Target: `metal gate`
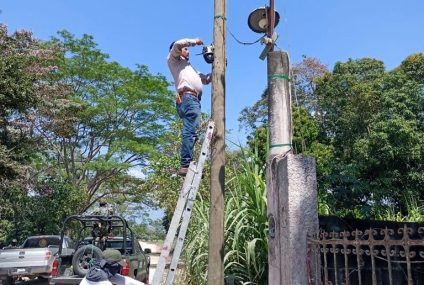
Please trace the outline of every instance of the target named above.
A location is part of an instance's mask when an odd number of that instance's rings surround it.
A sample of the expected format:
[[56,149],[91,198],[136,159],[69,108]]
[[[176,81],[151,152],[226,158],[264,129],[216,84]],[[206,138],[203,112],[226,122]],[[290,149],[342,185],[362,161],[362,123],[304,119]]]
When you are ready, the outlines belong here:
[[309,250],[317,260],[317,268],[311,271],[319,272],[320,279],[310,275],[311,284],[322,285],[413,285],[424,284],[424,227],[412,228],[405,225],[397,229],[386,228],[380,229],[371,228],[366,230],[344,231],[339,233],[322,231],[317,238],[309,238]]

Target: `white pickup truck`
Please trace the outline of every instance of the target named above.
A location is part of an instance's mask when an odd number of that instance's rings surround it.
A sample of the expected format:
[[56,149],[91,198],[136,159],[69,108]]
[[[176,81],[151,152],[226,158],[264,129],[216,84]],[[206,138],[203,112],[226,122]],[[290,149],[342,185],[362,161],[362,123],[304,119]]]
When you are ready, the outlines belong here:
[[[33,278],[38,277],[49,279],[51,277],[51,273],[55,270],[54,263],[59,248],[61,237],[58,235],[41,235],[28,237],[24,243],[18,248],[5,248],[0,251],[0,280],[3,285],[13,285],[18,278],[25,277]],[[63,240],[62,248],[71,255],[74,251],[74,247],[72,241],[66,237]]]

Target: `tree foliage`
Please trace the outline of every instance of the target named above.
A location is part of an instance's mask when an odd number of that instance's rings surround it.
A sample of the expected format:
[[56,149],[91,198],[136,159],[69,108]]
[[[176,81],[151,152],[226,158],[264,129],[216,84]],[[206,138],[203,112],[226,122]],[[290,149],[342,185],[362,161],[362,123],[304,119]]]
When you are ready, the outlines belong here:
[[12,236],[23,237],[28,234],[57,233],[63,219],[66,215],[84,212],[100,197],[106,195],[119,205],[125,204],[134,199],[139,203],[145,203],[149,197],[140,193],[139,186],[143,181],[128,174],[130,170],[141,171],[172,142],[167,137],[175,117],[173,93],[168,90],[169,84],[162,75],[152,75],[146,66],[138,65],[135,70],[123,67],[116,62],[110,61],[108,55],[98,49],[91,36],[83,35],[79,40],[67,31],[60,32],[58,37],[46,42],[33,39],[30,33],[24,31],[8,36],[6,27],[0,26],[0,51],[2,55],[0,62],[0,118],[1,122],[0,137],[0,204],[1,226],[0,239],[8,239]]
[[164,136],[174,118],[173,96],[167,89],[169,84],[162,75],[151,75],[146,66],[139,65],[135,71],[108,60],[108,55],[98,49],[91,36],[83,35],[81,39],[77,39],[67,31],[61,31],[58,38],[52,39],[49,44],[53,46],[60,46],[61,56],[57,63],[58,69],[55,75],[55,80],[68,87],[67,96],[55,98],[44,105],[37,114],[38,134],[44,138],[46,143],[46,155],[40,175],[50,175],[64,177],[73,187],[85,189],[88,199],[85,203],[86,207],[99,195],[131,191],[125,187],[133,185],[135,181],[128,176],[127,172],[133,168],[147,165],[151,157],[156,154],[167,144]]
[[11,182],[24,174],[25,170],[25,165],[30,161],[36,142],[31,136],[32,129],[30,111],[37,106],[40,101],[46,94],[45,90],[49,86],[46,79],[54,68],[51,64],[54,55],[52,51],[43,47],[41,43],[33,38],[31,33],[27,31],[19,31],[9,36],[5,25],[0,25],[0,145],[0,180],[2,183]]
[[345,63],[337,63],[332,73],[321,78],[317,87],[317,94],[324,99],[321,105],[325,115],[322,127],[327,136],[327,140],[334,148],[334,153],[337,158],[334,162],[330,185],[328,189],[334,197],[333,208],[340,209],[353,209],[365,216],[374,215],[382,205],[395,205],[399,210],[406,209],[405,193],[414,197],[423,198],[423,178],[424,154],[422,144],[424,138],[423,119],[424,106],[423,97],[423,86],[420,80],[419,72],[411,72],[424,62],[422,56],[414,55],[405,60],[395,71],[386,72],[382,62],[372,59],[349,60]]
[[[424,95],[423,81],[424,55],[415,53],[405,59],[398,68],[387,72],[382,61],[368,58],[337,63],[331,73],[318,60],[305,58],[293,68],[296,92],[292,92],[293,102],[292,116],[294,133],[293,138],[293,148],[295,152],[308,154],[316,157],[320,201],[323,212],[344,215],[354,215],[358,217],[374,217],[392,207],[397,210],[406,210],[408,197],[423,198],[423,145],[423,133]],[[254,146],[258,140],[266,149],[266,101],[266,91],[254,106],[243,110],[239,119],[252,130],[249,146]]]
[[[292,109],[293,135],[292,148],[295,153],[305,153],[313,156],[319,158],[317,167],[318,173],[328,173],[329,164],[333,157],[332,154],[331,146],[322,142],[323,135],[319,123],[322,119],[319,102],[315,95],[315,89],[318,78],[328,72],[327,67],[314,58],[304,57],[302,61],[293,67],[293,74],[292,83],[294,86],[291,101],[293,102]],[[265,90],[258,101],[251,107],[247,107],[242,110],[240,114],[239,120],[242,126],[251,132],[248,138],[248,144],[253,151],[257,152],[262,164],[265,164],[267,160],[268,132],[268,92]]]
[[25,30],[16,32],[10,35],[5,25],[0,24],[0,159],[0,239],[11,239],[10,234],[19,230],[13,227],[17,221],[16,212],[21,206],[25,208],[26,204],[15,204],[23,198],[31,188],[26,179],[31,168],[31,163],[39,149],[39,138],[33,136],[34,129],[32,112],[48,94],[47,90],[55,90],[56,86],[50,84],[49,79],[51,72],[55,70],[54,62],[55,52],[43,45],[43,43],[33,38],[31,33]]
[[[161,156],[155,156],[146,168],[147,177],[139,187],[141,193],[149,193],[148,196],[151,202],[151,206],[158,207],[164,210],[165,216],[163,220],[163,224],[167,230],[174,211],[183,182],[183,178],[175,174],[180,166],[180,157],[181,135],[182,121],[178,120],[171,125],[171,129],[167,135],[169,143],[162,151]],[[194,157],[199,157],[201,148],[204,138],[204,132],[208,123],[206,114],[202,114],[201,126],[199,132],[199,139],[194,147],[193,154]],[[205,164],[203,172],[203,178],[201,182],[199,191],[202,193],[208,193],[209,169],[209,165]]]
[[302,61],[293,65],[292,69],[294,88],[292,88],[292,102],[294,102],[296,106],[302,106],[308,113],[312,115],[318,120],[320,120],[322,113],[320,109],[320,98],[315,92],[317,81],[320,77],[328,73],[329,71],[327,66],[323,64],[316,58],[308,57],[304,55]]

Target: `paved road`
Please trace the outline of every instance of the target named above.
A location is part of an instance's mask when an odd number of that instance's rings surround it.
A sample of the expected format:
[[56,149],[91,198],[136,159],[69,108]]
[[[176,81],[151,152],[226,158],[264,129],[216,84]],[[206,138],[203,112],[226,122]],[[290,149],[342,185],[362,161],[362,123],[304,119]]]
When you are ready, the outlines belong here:
[[[150,270],[149,282],[151,283],[153,279],[161,251],[161,244],[145,242],[139,241],[140,244],[142,248],[150,248],[152,252],[150,256],[151,265]],[[181,269],[179,269],[176,274],[175,277],[174,284],[183,284],[181,280]],[[165,269],[164,276],[166,276],[167,269]],[[171,261],[171,257],[169,257],[169,262]],[[180,268],[180,265],[177,267]],[[162,277],[165,278],[167,277]]]
[[160,246],[154,243],[139,241],[140,246],[144,249],[145,248],[150,248],[152,253],[151,253],[150,257],[150,261],[151,267],[150,265],[149,279],[149,283],[151,283],[152,282],[155,271],[160,253]]

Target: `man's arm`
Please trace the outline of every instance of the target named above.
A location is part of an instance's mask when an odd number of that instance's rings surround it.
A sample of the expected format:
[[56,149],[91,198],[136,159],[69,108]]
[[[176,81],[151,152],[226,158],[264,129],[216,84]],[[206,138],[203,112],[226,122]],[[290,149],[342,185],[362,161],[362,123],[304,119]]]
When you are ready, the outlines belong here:
[[182,51],[183,48],[186,47],[198,45],[203,45],[203,41],[199,38],[190,39],[188,38],[184,38],[186,39],[181,39],[175,42],[170,52],[172,56],[177,57],[181,55]]
[[212,80],[212,74],[210,73],[206,75],[202,73],[198,73],[200,77],[202,82],[204,85],[209,84]]

